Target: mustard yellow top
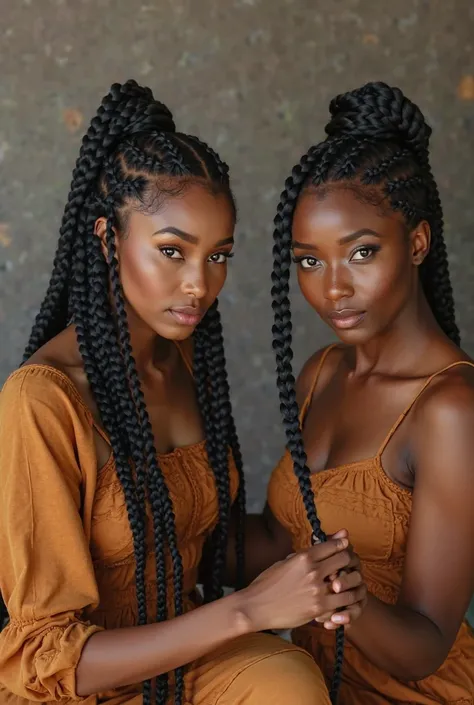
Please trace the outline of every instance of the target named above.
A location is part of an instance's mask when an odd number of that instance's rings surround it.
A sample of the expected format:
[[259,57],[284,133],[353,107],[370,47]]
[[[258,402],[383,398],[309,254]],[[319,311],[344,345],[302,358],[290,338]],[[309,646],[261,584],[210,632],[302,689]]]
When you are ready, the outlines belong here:
[[[351,541],[362,562],[363,574],[370,592],[385,603],[396,604],[401,585],[412,504],[412,492],[400,487],[387,476],[382,467],[381,456],[387,444],[416,401],[436,375],[449,369],[445,368],[428,379],[419,393],[393,426],[375,457],[313,474],[311,480],[320,519],[326,532],[332,534],[343,527],[348,530]],[[474,634],[466,621],[461,627],[454,645],[446,661],[436,673],[417,683],[402,683],[376,667],[347,639],[340,702],[349,705],[384,705],[389,702],[415,705],[432,705],[441,703],[452,705],[472,705],[474,701]],[[274,471],[270,480],[268,498],[273,514],[292,535],[294,551],[310,547],[311,533],[290,454],[286,453]],[[335,658],[335,643],[334,632],[329,632],[320,626],[309,625],[293,631],[293,641],[311,652],[329,681]],[[301,410],[301,423],[303,423],[326,355],[323,355],[309,394]],[[458,362],[448,368],[461,364],[473,364],[466,362]]]
[[[134,551],[125,503],[112,455],[102,468],[98,469],[93,433],[97,432],[107,440],[69,378],[54,368],[44,365],[31,365],[20,368],[7,379],[0,396],[0,586],[11,620],[0,636],[0,702],[15,705],[26,702],[75,701],[75,670],[86,640],[99,629],[132,626],[137,623]],[[198,568],[205,540],[218,521],[218,503],[214,479],[203,442],[157,456],[174,504],[178,542],[184,569],[184,607],[187,612],[200,603],[195,591]],[[147,538],[148,556],[146,578],[148,614],[153,615],[156,607],[156,588],[152,528]],[[169,555],[167,566],[169,616],[173,615],[172,567]],[[234,500],[238,489],[238,474],[231,457],[230,464],[231,493]]]

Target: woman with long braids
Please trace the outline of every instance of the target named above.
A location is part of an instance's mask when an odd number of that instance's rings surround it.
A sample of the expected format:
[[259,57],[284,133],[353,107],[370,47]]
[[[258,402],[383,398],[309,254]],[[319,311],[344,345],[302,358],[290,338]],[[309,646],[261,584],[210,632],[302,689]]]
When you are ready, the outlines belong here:
[[[223,571],[232,509],[238,574],[242,577],[245,500],[240,451],[231,410],[217,297],[226,279],[226,262],[232,253],[235,210],[226,167],[215,152],[195,137],[176,132],[171,113],[147,90],[130,81],[113,85],[84,137],[64,214],[52,277],[28,344],[22,366],[8,378],[0,397],[0,582],[5,626],[0,636],[0,702],[4,705],[39,703],[221,705],[327,705],[328,698],[321,672],[307,652],[263,631],[299,625],[354,602],[353,589],[339,595],[326,589],[326,577],[357,564],[345,538],[337,538],[280,562],[243,590],[222,598]],[[212,556],[201,600],[197,589],[198,571],[205,541]]]
[[[281,409],[289,449],[271,477],[267,517],[273,517],[273,536],[290,536],[294,551],[309,547],[313,538],[325,541],[325,532],[347,534],[360,558],[369,598],[360,618],[346,631],[347,643],[342,666],[342,629],[336,639],[331,631],[347,624],[347,613],[326,614],[323,625],[311,624],[293,631],[294,641],[311,652],[329,681],[336,671],[335,691],[342,674],[340,705],[381,705],[386,703],[467,705],[474,703],[474,636],[464,617],[474,590],[474,364],[460,347],[443,232],[443,217],[438,190],[430,168],[428,146],[431,131],[419,109],[398,90],[381,83],[371,83],[332,100],[326,139],[306,153],[287,179],[275,219],[273,284],[274,336]],[[292,257],[296,263],[298,282],[305,298],[341,341],[309,357],[296,383],[293,377],[289,277]]]

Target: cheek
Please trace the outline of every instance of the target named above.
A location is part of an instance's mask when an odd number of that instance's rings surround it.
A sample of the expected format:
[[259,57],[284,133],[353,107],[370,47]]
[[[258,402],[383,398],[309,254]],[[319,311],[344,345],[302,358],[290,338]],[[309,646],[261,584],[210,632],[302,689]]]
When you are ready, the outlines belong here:
[[142,300],[150,302],[155,301],[168,290],[169,292],[171,281],[170,272],[164,272],[165,265],[154,250],[149,247],[138,247],[128,248],[124,247],[121,253],[120,262],[120,273],[123,290],[126,298],[131,304],[135,300]]
[[357,299],[368,305],[381,305],[385,311],[392,309],[398,309],[401,303],[405,300],[410,288],[410,279],[407,275],[406,263],[395,257],[391,257],[377,262],[372,265],[362,266],[354,275],[354,288]]
[[318,312],[324,308],[323,278],[321,272],[315,271],[309,271],[305,272],[301,267],[297,267],[297,279],[302,295],[312,308]]
[[215,299],[221,291],[227,279],[227,264],[209,264],[210,271],[208,277],[208,286],[209,298]]

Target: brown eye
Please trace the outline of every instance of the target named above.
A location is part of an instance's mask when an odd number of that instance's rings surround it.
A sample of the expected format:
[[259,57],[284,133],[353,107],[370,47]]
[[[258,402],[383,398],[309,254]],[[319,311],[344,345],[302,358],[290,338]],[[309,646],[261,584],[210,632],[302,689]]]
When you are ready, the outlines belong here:
[[316,258],[307,256],[300,259],[299,262],[302,268],[305,269],[311,269],[317,266],[319,261]]
[[224,263],[230,258],[233,256],[233,253],[226,253],[222,252],[220,253],[215,253],[209,257],[209,261],[213,263],[223,264]]
[[160,247],[160,252],[165,256],[170,259],[183,259],[180,252],[177,248],[171,247]]
[[369,259],[376,252],[377,248],[371,247],[359,247],[353,254],[350,261],[360,261]]

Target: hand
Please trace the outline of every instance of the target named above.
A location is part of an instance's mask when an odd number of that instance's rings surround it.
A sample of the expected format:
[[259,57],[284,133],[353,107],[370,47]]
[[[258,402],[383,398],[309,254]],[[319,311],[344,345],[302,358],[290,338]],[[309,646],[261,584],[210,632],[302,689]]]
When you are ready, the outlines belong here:
[[349,567],[353,556],[348,550],[349,542],[347,538],[337,538],[314,546],[297,554],[292,554],[265,571],[244,590],[240,591],[241,608],[249,622],[249,631],[290,628],[300,626],[322,615],[333,614],[338,610],[349,607],[358,602],[365,596],[365,589],[361,592],[359,587],[341,592],[333,591],[329,576],[338,575],[342,569]]
[[[367,589],[362,580],[360,560],[350,543],[348,549],[351,554],[351,561],[345,570],[340,571],[339,575],[335,574],[331,575],[330,579],[333,591],[340,594],[345,591],[359,589],[362,595],[362,599],[345,609],[334,613],[327,613],[319,617],[314,621],[324,624],[325,629],[332,630],[336,629],[340,626],[350,627],[351,623],[357,619],[361,614],[367,603]],[[348,533],[346,529],[342,529],[330,537],[333,539],[341,539],[348,538]]]

